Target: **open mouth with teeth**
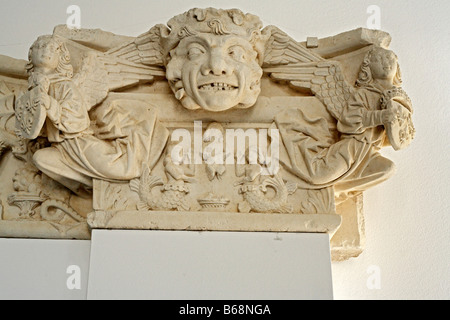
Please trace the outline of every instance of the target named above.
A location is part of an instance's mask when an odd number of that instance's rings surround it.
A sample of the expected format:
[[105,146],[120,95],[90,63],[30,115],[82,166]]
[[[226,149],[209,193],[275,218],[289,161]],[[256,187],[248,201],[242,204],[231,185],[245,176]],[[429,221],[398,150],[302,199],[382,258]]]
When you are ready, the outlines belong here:
[[216,83],[208,83],[200,86],[197,88],[201,91],[229,91],[238,89],[238,87],[224,83],[220,83],[214,82]]

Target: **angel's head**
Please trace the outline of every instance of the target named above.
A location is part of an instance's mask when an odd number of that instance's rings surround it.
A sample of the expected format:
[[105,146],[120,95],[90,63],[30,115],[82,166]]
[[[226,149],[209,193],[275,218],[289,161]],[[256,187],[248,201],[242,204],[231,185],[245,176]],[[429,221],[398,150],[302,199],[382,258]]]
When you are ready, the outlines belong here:
[[239,10],[222,10],[209,8],[207,9],[193,9],[170,20],[168,24],[170,31],[162,39],[163,47],[166,53],[166,75],[172,90],[185,108],[192,109],[202,109],[215,112],[224,111],[235,107],[240,108],[247,108],[254,105],[261,91],[260,82],[263,72],[261,68],[265,39],[261,32],[262,24],[258,17],[248,14],[244,14]]
[[55,72],[59,75],[70,79],[73,75],[73,68],[70,62],[70,54],[63,40],[56,36],[47,35],[40,37],[34,42],[29,51],[29,62],[27,65],[27,71],[31,74],[36,71],[46,74],[55,73]]
[[396,54],[393,51],[379,47],[373,47],[366,55],[363,62],[357,83],[359,87],[365,86],[377,80],[387,81],[394,86],[401,86],[402,82],[401,77],[401,73]]

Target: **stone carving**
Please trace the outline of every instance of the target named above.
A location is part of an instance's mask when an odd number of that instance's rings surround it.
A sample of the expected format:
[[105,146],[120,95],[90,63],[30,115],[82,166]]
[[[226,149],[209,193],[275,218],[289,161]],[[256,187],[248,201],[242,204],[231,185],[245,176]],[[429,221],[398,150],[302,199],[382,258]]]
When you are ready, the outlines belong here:
[[[327,141],[326,137],[319,137],[320,131],[313,132],[310,127],[317,127],[318,118],[312,119],[302,114],[302,110],[290,110],[276,118],[285,144],[289,150],[290,170],[310,184],[321,187],[333,184],[336,192],[347,192],[362,191],[389,178],[394,170],[394,163],[380,155],[379,151],[384,144],[393,142],[386,140],[385,127],[397,127],[396,137],[390,135],[397,150],[400,139],[400,130],[404,143],[412,140],[414,130],[410,120],[412,109],[407,95],[403,100],[403,105],[391,98],[384,98],[388,92],[397,92],[394,97],[401,97],[401,81],[397,58],[392,51],[375,46],[366,54],[356,83],[358,88],[354,88],[345,82],[343,74],[339,65],[321,63],[311,69],[313,73],[309,83],[296,83],[295,86],[309,87],[325,105],[330,113],[337,121],[337,130],[342,137],[337,141]],[[381,99],[395,102],[396,107],[382,107]],[[276,74],[277,78],[288,78],[289,68],[285,67],[284,74]],[[301,74],[302,70],[298,66],[289,75]],[[399,122],[408,123],[407,128],[399,129]]]
[[[149,150],[150,146],[140,146],[136,140],[147,139],[150,143],[154,128],[145,121],[140,126],[137,122],[132,123],[134,134],[124,132],[127,124],[121,123],[122,127],[114,129],[122,132],[109,132],[109,128],[102,127],[92,128],[89,111],[106,98],[109,90],[143,80],[150,81],[154,78],[149,69],[114,59],[109,59],[101,55],[89,54],[84,58],[79,73],[73,76],[73,68],[70,62],[70,54],[63,40],[56,36],[42,36],[32,46],[29,53],[30,61],[27,67],[30,74],[28,91],[18,97],[16,104],[16,131],[25,139],[36,139],[44,128],[48,141],[54,144],[50,147],[39,150],[33,155],[33,161],[40,170],[72,191],[77,194],[83,194],[87,188],[92,188],[92,178],[127,180],[134,178],[140,173],[135,167],[150,156],[140,152]],[[107,125],[116,122],[119,115],[111,115],[118,107],[113,101],[108,112],[101,121],[110,121]],[[127,150],[124,157],[119,157],[124,152],[114,153],[122,144],[125,148],[132,144],[137,144],[134,150]],[[130,71],[137,76],[130,80]],[[106,137],[101,135],[108,130]],[[99,134],[93,134],[95,129]],[[109,163],[106,169],[104,163]]]
[[415,129],[412,120],[412,113],[413,113],[411,100],[402,88],[394,87],[392,89],[383,91],[381,102],[381,110],[387,110],[391,115],[385,125],[386,132],[390,143],[395,150],[400,150],[408,147],[414,138],[415,134]]
[[120,57],[133,56],[133,61],[151,65],[164,63],[167,69],[166,76],[170,86],[176,97],[186,109],[201,109],[216,112],[224,111],[233,108],[248,108],[254,105],[260,92],[260,81],[263,71],[260,65],[263,55],[264,43],[267,36],[261,34],[262,24],[258,17],[248,14],[244,14],[238,10],[219,10],[211,8],[207,9],[193,9],[170,20],[168,26],[158,25],[132,43],[110,52]]
[[81,231],[86,224],[86,218],[81,215],[72,208],[72,203],[73,197],[69,191],[54,181],[50,179],[41,173],[33,166],[28,164],[16,171],[12,180],[14,191],[7,198],[7,203],[11,206],[19,209],[16,221],[21,221],[33,223],[39,222],[53,228],[57,231],[58,238],[67,236],[67,231],[78,228],[77,236],[82,237]]
[[[172,210],[187,211],[191,208],[186,204],[185,197],[189,192],[189,188],[184,183],[185,176],[173,167],[172,170],[176,170],[176,175],[172,172],[168,174],[170,183],[164,184],[160,178],[151,175],[147,167],[143,172],[142,176],[138,179],[132,180],[130,184],[131,189],[139,194],[140,200],[137,206],[139,210],[164,210],[168,211]],[[153,188],[158,186],[162,186],[160,194],[155,196],[152,192]]]
[[19,146],[20,142],[18,138],[15,133],[15,112],[14,107],[15,97],[14,93],[10,90],[4,81],[0,81],[0,157],[8,150]]
[[[251,212],[250,211],[266,213],[293,213],[293,207],[287,204],[287,196],[295,193],[297,186],[293,183],[285,183],[279,175],[273,177],[264,179],[261,183],[256,183],[253,181],[243,181],[242,185],[239,189],[239,193],[243,195],[245,202],[239,205],[239,211],[242,212]],[[266,196],[267,188],[271,188],[275,190],[275,195],[271,200]]]
[[[212,143],[216,143],[220,146],[224,147],[224,141],[225,131],[222,125],[218,123],[213,123],[208,126],[202,141],[206,143],[205,148],[203,152],[203,157],[206,164],[205,169],[209,180],[219,179],[223,176],[226,171],[226,166],[222,163],[216,163],[219,161],[215,161],[215,157],[210,153],[212,153],[209,149],[211,146],[211,141],[215,139],[217,135],[218,139]],[[224,152],[223,162],[225,162],[227,155],[226,150],[219,150]],[[207,134],[212,132],[217,134],[215,135]]]
[[44,199],[34,195],[30,194],[24,194],[17,193],[11,194],[8,198],[8,204],[16,206],[21,210],[19,214],[21,218],[32,218],[35,214],[34,210],[44,202]]
[[[87,220],[79,214],[69,205],[71,196],[70,192],[47,177],[41,174],[38,170],[29,165],[17,171],[13,179],[13,185],[15,192],[8,196],[8,200],[9,204],[17,206],[21,209],[19,216],[24,219],[35,218],[42,219],[48,221],[56,221],[60,222],[66,215],[78,222]],[[40,214],[35,216],[35,209],[40,206]]]
[[[275,26],[264,27],[259,18],[236,9],[227,10],[208,8],[190,10],[174,17],[165,25],[156,25],[136,38],[116,35],[96,29],[73,32],[62,26],[55,28],[53,35],[41,36],[31,45],[28,62],[0,56],[0,197],[1,208],[0,236],[89,238],[89,228],[115,228],[327,232],[335,235],[332,242],[340,259],[360,253],[361,244],[349,249],[347,239],[363,239],[363,226],[348,232],[347,221],[362,221],[362,192],[392,176],[395,164],[380,154],[381,147],[392,146],[396,151],[408,147],[415,136],[412,102],[401,86],[402,80],[397,56],[389,49],[390,35],[380,31],[358,29],[326,39],[311,38],[299,43]],[[30,222],[38,223],[35,232],[28,232]]]
[[13,179],[13,187],[16,192],[9,195],[8,198],[8,204],[16,206],[20,209],[19,218],[27,219],[35,217],[35,209],[42,204],[46,200],[40,196],[41,190],[41,181],[38,172],[32,168],[26,168],[26,167],[17,171]]
[[[245,212],[247,213],[251,211],[255,212],[270,213],[292,213],[294,210],[292,206],[287,203],[288,195],[294,194],[297,188],[297,184],[292,182],[286,183],[278,173],[269,177],[262,176],[262,166],[259,164],[251,164],[250,159],[252,153],[257,153],[258,151],[250,148],[246,150],[244,165],[236,164],[236,177],[244,177],[234,185],[240,186],[238,192],[243,195],[244,202],[239,203],[238,208],[239,212]],[[268,188],[272,189],[274,193],[273,197],[267,197]]]
[[227,206],[230,202],[231,201],[227,199],[222,197],[217,196],[213,193],[209,193],[207,196],[197,200],[200,205],[202,206],[202,210],[205,211],[225,211]]
[[301,204],[301,212],[308,214],[319,214],[323,212],[332,212],[335,205],[339,201],[334,199],[335,195],[330,188],[325,188],[318,190],[309,190],[307,199],[304,200]]

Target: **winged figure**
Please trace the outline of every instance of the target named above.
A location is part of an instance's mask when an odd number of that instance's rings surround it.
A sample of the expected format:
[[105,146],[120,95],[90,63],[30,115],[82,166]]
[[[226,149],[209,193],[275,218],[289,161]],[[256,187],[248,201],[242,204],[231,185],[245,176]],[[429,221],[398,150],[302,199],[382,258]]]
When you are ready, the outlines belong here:
[[[19,128],[24,138],[33,139],[39,135],[45,119],[48,114],[42,111],[45,107],[41,102],[49,102],[41,100],[42,96],[49,95],[50,83],[69,82],[74,91],[78,91],[83,100],[87,112],[105,100],[109,92],[117,89],[135,85],[141,82],[152,82],[155,76],[164,76],[160,69],[137,64],[130,61],[95,51],[86,52],[78,72],[75,75],[70,59],[70,54],[66,44],[68,40],[55,36],[42,36],[33,44],[29,54],[30,61],[27,67],[29,74],[29,90],[18,99],[16,116],[18,121]],[[26,108],[30,102],[33,106]]]
[[[405,93],[402,99],[397,81],[399,70],[396,56],[389,50],[383,52],[372,50],[368,54],[365,69],[361,68],[360,79],[357,84],[346,81],[341,62],[326,59],[294,40],[279,28],[270,25],[261,31],[260,39],[265,41],[264,51],[255,47],[262,58],[262,70],[275,81],[289,84],[290,87],[304,94],[309,92],[320,100],[334,123],[330,124],[330,120],[319,113],[311,114],[301,108],[289,109],[277,115],[275,119],[283,140],[287,155],[282,161],[287,169],[305,182],[303,187],[317,189],[335,185],[343,185],[344,190],[364,189],[372,184],[381,182],[391,175],[394,167],[391,161],[380,156],[379,149],[393,139],[386,139],[386,128],[394,128],[403,137],[398,144],[393,144],[394,148],[404,147],[409,143],[414,130],[410,118],[412,111]],[[169,51],[174,45],[170,43],[172,33],[178,39],[194,35],[193,30],[186,28],[178,28],[175,20],[171,30],[160,24],[130,43],[109,51],[108,54],[149,66],[167,66],[167,78],[175,93],[182,92],[178,98],[183,102],[184,91],[178,87],[179,75],[171,82],[171,64],[175,64],[175,58],[170,56]],[[386,56],[389,65],[387,74],[376,74],[376,60]],[[389,101],[403,101],[403,109],[393,108],[394,103],[388,103],[382,107],[379,102],[382,95],[390,90],[391,94],[384,94]],[[363,81],[371,69],[375,70],[368,81]],[[400,123],[406,123],[403,129],[398,129]],[[396,113],[402,114],[399,119]]]
[[267,45],[263,69],[275,81],[288,83],[292,88],[302,92],[310,92],[321,101],[330,115],[335,119],[337,134],[330,131],[329,123],[325,118],[318,115],[308,114],[300,108],[287,110],[276,116],[275,120],[280,130],[288,156],[282,161],[287,169],[302,179],[306,188],[323,188],[333,185],[337,193],[349,193],[362,191],[389,178],[394,171],[394,163],[380,155],[379,150],[386,145],[392,145],[396,150],[408,146],[414,136],[414,128],[411,120],[412,108],[410,100],[401,88],[401,77],[397,56],[390,50],[376,46],[368,47],[356,84],[351,84],[346,81],[341,64],[337,61],[327,60],[314,53],[275,27],[271,27],[271,36]]
[[[39,37],[30,49],[27,69],[29,74],[27,91],[17,97],[15,104],[16,132],[19,137],[25,139],[35,139],[39,136],[47,137],[52,146],[38,150],[33,154],[33,161],[39,169],[77,194],[81,194],[92,186],[92,178],[111,180],[130,180],[140,175],[141,161],[148,160],[153,133],[157,130],[162,131],[162,138],[167,135],[162,127],[158,126],[155,115],[145,103],[133,102],[133,107],[129,109],[130,103],[126,101],[118,102],[113,101],[103,106],[101,112],[103,116],[95,125],[91,119],[92,109],[104,102],[111,91],[145,82],[152,82],[155,77],[164,75],[159,68],[146,66],[100,52],[92,51],[86,53],[78,70],[75,75],[67,45],[70,41],[54,35]],[[114,133],[108,132],[106,139],[101,133],[106,130],[101,126],[110,126],[119,121],[121,125]],[[137,123],[135,119],[143,119]],[[70,45],[77,46],[76,42]]]
[[265,29],[270,30],[271,36],[266,46],[266,50],[263,68],[266,73],[268,73],[273,80],[281,82],[286,82],[294,89],[303,92],[310,91],[325,105],[327,109],[335,119],[339,120],[350,98],[354,95],[355,91],[354,87],[346,82],[339,62],[327,60],[316,54],[291,38],[285,33],[276,27],[270,26]]

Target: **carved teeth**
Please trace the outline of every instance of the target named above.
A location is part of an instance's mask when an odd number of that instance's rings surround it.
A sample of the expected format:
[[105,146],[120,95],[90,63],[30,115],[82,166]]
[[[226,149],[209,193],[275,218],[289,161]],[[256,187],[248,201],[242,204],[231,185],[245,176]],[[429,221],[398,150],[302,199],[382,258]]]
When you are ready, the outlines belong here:
[[184,96],[185,95],[185,91],[182,87],[181,89],[177,90],[175,94],[175,96],[177,100],[181,100]]
[[225,91],[237,89],[237,88],[231,85],[224,83],[210,83],[200,86],[199,85],[199,90],[208,91]]

